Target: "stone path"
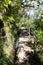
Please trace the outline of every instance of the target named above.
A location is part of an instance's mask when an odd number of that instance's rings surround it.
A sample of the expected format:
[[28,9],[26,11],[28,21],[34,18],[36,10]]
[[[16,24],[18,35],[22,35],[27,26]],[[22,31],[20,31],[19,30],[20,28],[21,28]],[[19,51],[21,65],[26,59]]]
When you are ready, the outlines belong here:
[[[19,43],[17,53],[17,58],[18,56],[17,63],[18,65],[27,65],[28,62],[28,64],[29,65],[29,64],[28,60],[29,62],[29,56],[32,51],[33,54],[34,50],[29,46],[31,41],[32,44],[33,42],[34,44],[34,40],[31,35],[30,37],[27,31],[28,30],[23,30],[20,34],[20,36],[18,42]],[[30,39],[31,37],[31,40]],[[27,63],[25,63],[25,62],[26,62]],[[23,63],[24,63],[24,64],[23,64]]]

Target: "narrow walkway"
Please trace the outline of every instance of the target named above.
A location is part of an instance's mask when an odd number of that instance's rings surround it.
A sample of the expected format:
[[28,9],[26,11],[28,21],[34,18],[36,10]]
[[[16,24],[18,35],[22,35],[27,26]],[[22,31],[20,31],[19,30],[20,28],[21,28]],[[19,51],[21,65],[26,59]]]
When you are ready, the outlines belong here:
[[[34,52],[33,48],[32,50],[32,46],[34,43],[34,39],[31,35],[30,37],[28,32],[27,31],[27,30],[22,30],[20,34],[19,40],[18,43],[19,43],[17,53],[17,58],[18,56],[17,63],[19,65],[29,65],[29,61],[28,63],[29,59],[30,54]],[[31,38],[31,39],[30,40],[30,38]]]

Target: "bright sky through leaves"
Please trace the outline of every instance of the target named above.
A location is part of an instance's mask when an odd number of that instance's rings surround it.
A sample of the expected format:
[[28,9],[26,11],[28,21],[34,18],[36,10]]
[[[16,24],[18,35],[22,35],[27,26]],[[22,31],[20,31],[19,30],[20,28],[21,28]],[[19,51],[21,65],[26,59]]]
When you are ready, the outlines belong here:
[[24,10],[28,16],[29,14],[31,18],[32,16],[36,18],[38,14],[39,17],[40,15],[40,13],[38,12],[43,11],[43,0],[30,1],[31,0],[23,0],[24,6]]

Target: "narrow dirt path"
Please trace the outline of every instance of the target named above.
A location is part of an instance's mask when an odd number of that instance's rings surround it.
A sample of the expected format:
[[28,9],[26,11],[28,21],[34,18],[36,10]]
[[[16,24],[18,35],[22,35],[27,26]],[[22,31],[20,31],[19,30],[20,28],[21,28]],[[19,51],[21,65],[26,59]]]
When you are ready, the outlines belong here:
[[[18,44],[17,56],[18,57],[17,60],[17,64],[20,65],[30,65],[28,61],[29,61],[29,58],[30,54],[34,52],[34,50],[28,45],[32,45],[29,43],[34,43],[34,41],[31,35],[30,37],[29,34],[27,31],[28,30],[22,30],[19,37],[18,43],[19,45]],[[30,39],[31,37],[31,41]]]

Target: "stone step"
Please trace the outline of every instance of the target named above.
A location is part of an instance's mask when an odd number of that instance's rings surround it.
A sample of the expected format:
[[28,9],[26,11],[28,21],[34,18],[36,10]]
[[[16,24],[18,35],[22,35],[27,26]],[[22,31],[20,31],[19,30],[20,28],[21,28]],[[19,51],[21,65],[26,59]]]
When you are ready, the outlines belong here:
[[19,42],[26,42],[30,39],[27,37],[28,38],[21,37],[19,38]]
[[32,42],[30,43],[34,44],[34,38],[31,36],[23,36],[25,37],[21,36],[23,37],[19,37],[19,39],[18,43],[25,43]]

